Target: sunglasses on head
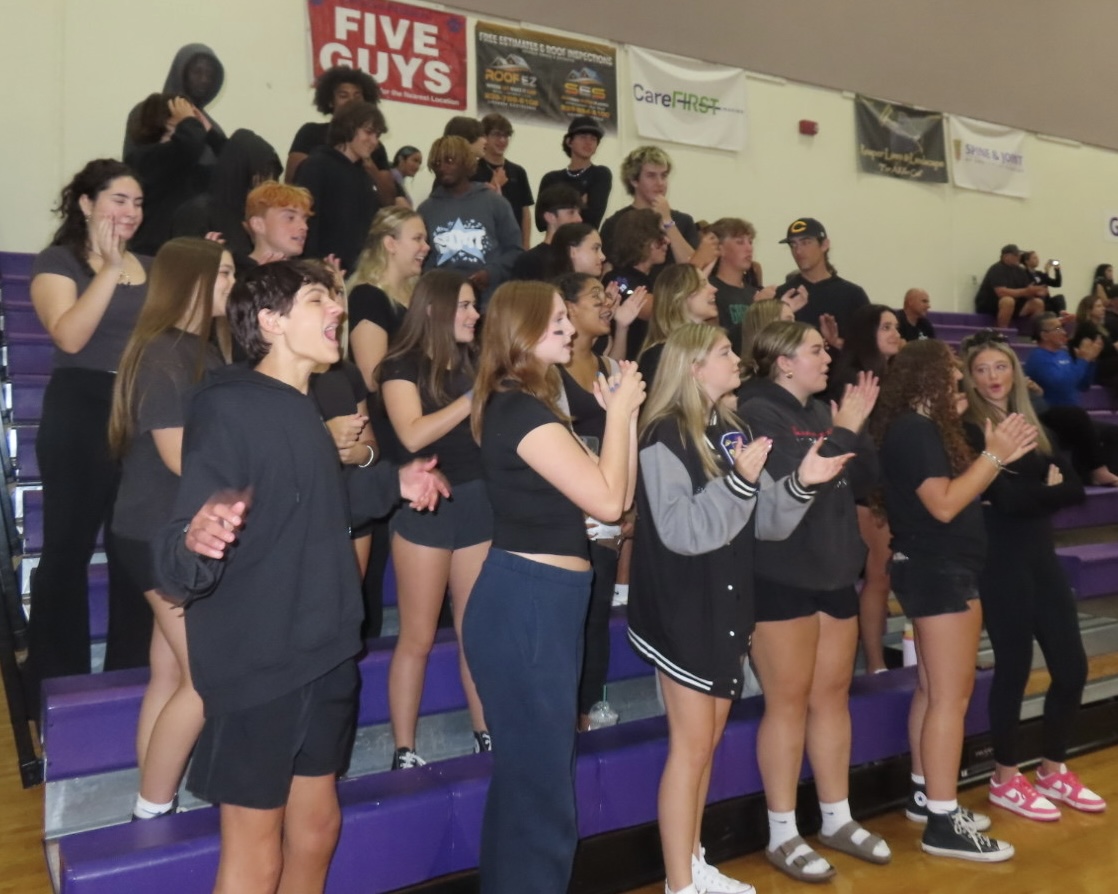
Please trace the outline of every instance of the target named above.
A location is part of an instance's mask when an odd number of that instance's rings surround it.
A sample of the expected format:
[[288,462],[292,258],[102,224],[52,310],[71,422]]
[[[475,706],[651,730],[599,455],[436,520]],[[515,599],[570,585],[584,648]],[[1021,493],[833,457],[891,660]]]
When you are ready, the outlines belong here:
[[994,329],[986,328],[964,338],[961,344],[961,348],[965,351],[975,347],[991,344],[1008,344],[1008,339],[1004,334]]

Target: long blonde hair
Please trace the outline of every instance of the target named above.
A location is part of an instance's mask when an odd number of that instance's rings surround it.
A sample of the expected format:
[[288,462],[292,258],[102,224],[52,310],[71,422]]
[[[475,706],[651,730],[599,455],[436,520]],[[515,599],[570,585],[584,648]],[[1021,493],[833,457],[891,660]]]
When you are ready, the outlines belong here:
[[675,264],[664,269],[657,278],[653,291],[653,309],[646,337],[641,349],[641,354],[656,345],[664,343],[674,330],[688,322],[686,307],[687,299],[704,287],[704,279],[699,269],[690,264]]
[[744,377],[751,377],[757,374],[757,368],[753,356],[754,344],[760,332],[773,323],[780,321],[783,305],[779,300],[754,301],[749,307],[741,322],[741,358]]
[[1013,384],[1007,400],[1007,413],[1019,413],[1038,430],[1037,449],[1039,453],[1051,456],[1054,451],[1043,426],[1039,421],[1031,401],[1025,377],[1016,354],[1008,344],[991,340],[972,343],[967,347],[963,365],[963,385],[967,400],[967,409],[963,418],[983,429],[987,419],[995,426],[1007,415],[982,397],[976,389],[971,371],[973,365],[979,354],[990,349],[1002,355],[1010,362],[1013,376]]
[[683,442],[690,443],[700,457],[704,471],[709,479],[721,476],[723,472],[703,442],[713,412],[719,422],[738,428],[743,427],[739,418],[719,402],[713,404],[695,377],[696,367],[704,365],[718,340],[725,337],[724,330],[707,324],[685,323],[670,334],[665,342],[657,373],[640,420],[639,436],[643,439],[654,426],[666,419],[675,419]]
[[558,369],[553,365],[546,365],[536,358],[533,349],[543,336],[551,319],[556,289],[552,284],[536,281],[510,281],[498,287],[491,297],[485,318],[471,413],[471,429],[475,439],[480,442],[485,408],[491,395],[498,392],[518,390],[537,398],[556,414],[557,420],[567,421],[557,402],[562,385]]
[[[373,220],[365,240],[365,245],[358,259],[355,270],[347,284],[348,290],[365,283],[384,289],[388,293],[384,280],[390,257],[384,243],[387,237],[401,238],[402,228],[409,220],[421,218],[417,211],[397,206],[389,206],[379,210]],[[406,279],[399,293],[388,295],[391,299],[406,307],[419,276]]]

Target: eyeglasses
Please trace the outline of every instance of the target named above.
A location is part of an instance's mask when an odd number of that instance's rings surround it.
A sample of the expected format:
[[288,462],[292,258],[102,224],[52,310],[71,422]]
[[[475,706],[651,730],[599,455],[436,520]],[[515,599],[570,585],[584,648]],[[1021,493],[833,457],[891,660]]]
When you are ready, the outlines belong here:
[[988,328],[972,334],[962,340],[960,347],[965,351],[978,346],[997,343],[1003,344],[1008,343],[1008,339],[1004,334],[993,329]]
[[1043,333],[1051,333],[1058,332],[1067,335],[1061,324],[1051,327],[1041,327],[1040,332]]

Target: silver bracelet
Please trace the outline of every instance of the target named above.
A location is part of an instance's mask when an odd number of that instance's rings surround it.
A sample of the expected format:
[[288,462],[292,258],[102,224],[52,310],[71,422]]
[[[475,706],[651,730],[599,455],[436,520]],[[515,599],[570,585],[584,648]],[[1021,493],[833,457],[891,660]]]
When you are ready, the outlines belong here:
[[1005,464],[993,453],[987,450],[983,450],[980,455],[984,457],[994,464],[998,472],[1000,472],[1005,469]]
[[365,468],[370,466],[376,460],[376,453],[374,448],[372,445],[366,444],[366,446],[369,451],[369,457],[366,462],[358,465],[359,468]]

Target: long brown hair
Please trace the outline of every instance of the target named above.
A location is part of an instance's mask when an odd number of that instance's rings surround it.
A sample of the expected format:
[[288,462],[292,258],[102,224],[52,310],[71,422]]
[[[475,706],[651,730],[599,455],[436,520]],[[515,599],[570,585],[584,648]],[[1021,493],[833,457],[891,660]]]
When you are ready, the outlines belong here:
[[557,403],[561,381],[557,369],[538,360],[532,350],[544,335],[550,322],[556,291],[555,286],[537,281],[513,281],[501,285],[493,294],[489,302],[485,320],[471,415],[471,429],[476,440],[481,441],[484,411],[491,394],[513,390],[519,390],[543,402],[561,422],[566,419]]
[[959,475],[973,462],[975,454],[966,441],[956,402],[955,357],[943,342],[931,338],[907,343],[894,358],[869,423],[870,432],[879,448],[892,422],[906,412],[917,411],[928,417],[938,429],[955,475]]
[[[192,237],[180,237],[165,243],[156,256],[151,268],[148,295],[131,336],[125,347],[115,380],[109,427],[110,446],[115,456],[124,457],[134,436],[138,373],[145,354],[156,339],[165,333],[176,332],[180,323],[186,319],[194,324],[200,338],[191,379],[199,382],[205,370],[205,360],[216,323],[213,313],[213,297],[219,266],[225,249],[218,242]],[[221,352],[228,363],[231,352],[228,325],[219,325],[217,329]]]
[[407,311],[384,359],[374,372],[377,382],[381,384],[381,371],[387,362],[405,356],[413,356],[418,360],[419,374],[418,388],[441,406],[453,399],[445,391],[448,374],[461,371],[473,379],[476,348],[475,343],[461,344],[455,340],[454,329],[459,295],[467,280],[463,274],[448,270],[431,270],[418,279]]

